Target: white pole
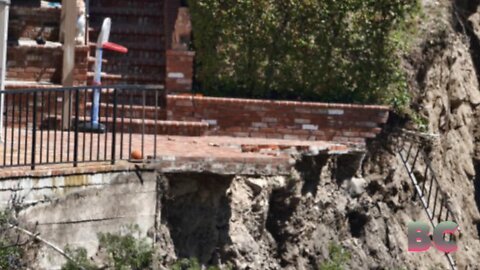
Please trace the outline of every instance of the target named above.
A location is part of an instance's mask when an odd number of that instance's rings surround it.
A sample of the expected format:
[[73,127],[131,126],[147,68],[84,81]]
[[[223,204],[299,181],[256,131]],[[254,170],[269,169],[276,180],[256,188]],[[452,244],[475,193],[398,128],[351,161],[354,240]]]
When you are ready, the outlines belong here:
[[[10,0],[0,0],[0,90],[4,91],[5,89],[6,66],[7,50],[8,29]],[[3,130],[4,124],[4,96],[3,92],[0,96],[0,130]],[[3,138],[3,132],[0,132],[0,141],[3,142],[5,138]]]

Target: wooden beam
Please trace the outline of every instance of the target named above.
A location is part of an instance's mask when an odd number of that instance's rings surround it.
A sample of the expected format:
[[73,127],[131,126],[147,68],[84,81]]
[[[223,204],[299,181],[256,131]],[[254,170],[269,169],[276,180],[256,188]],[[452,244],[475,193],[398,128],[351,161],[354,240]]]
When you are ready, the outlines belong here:
[[[62,19],[63,41],[63,61],[62,84],[65,87],[69,87],[73,86],[74,80],[75,56],[75,47],[76,25],[78,12],[77,11],[77,1],[71,0],[62,0]],[[68,116],[72,107],[71,93],[65,93],[63,101],[63,105],[62,126],[64,130],[70,127],[70,120]]]

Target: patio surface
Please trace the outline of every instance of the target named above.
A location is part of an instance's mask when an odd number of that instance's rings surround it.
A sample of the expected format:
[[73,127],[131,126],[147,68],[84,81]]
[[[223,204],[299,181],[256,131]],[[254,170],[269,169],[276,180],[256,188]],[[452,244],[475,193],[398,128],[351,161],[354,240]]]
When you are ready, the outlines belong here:
[[[78,140],[78,168],[73,168],[75,138],[73,132],[46,130],[36,132],[35,159],[35,170],[31,171],[33,133],[24,129],[14,129],[8,128],[1,133],[3,141],[0,146],[0,178],[60,174],[68,173],[108,171],[148,165],[157,165],[161,164],[165,171],[188,170],[204,170],[208,171],[229,169],[233,172],[250,165],[260,170],[264,168],[286,170],[291,161],[291,154],[302,152],[346,153],[355,149],[345,145],[331,142],[249,138],[219,137],[210,136],[196,137],[144,135],[142,140],[142,134],[116,134],[115,153],[113,157],[112,146],[113,137],[111,133],[102,134],[84,133],[79,133]],[[143,151],[144,155],[142,160],[130,160],[130,154],[133,150]],[[116,165],[110,165],[114,156]],[[132,162],[126,162],[121,160],[129,160]]]

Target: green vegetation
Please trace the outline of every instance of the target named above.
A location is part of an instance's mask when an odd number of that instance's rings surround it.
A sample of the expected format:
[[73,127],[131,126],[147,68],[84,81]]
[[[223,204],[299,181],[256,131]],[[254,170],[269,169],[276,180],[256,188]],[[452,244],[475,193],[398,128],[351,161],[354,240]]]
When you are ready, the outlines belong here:
[[[132,226],[125,231],[127,232],[119,234],[104,233],[98,234],[100,245],[100,250],[105,251],[107,255],[107,266],[112,269],[118,270],[135,269],[151,269],[153,254],[153,249],[148,243],[147,239],[139,238],[139,230],[138,226]],[[72,250],[67,247],[67,252],[74,260],[66,263],[62,268],[62,270],[79,270],[81,269],[90,270],[99,269],[88,259],[86,250],[81,248],[80,249]]]
[[330,244],[329,249],[329,255],[330,259],[326,262],[322,263],[319,269],[322,270],[343,270],[346,264],[348,264],[351,258],[351,255],[342,247],[338,245],[334,244]]
[[68,246],[65,250],[65,251],[69,257],[73,259],[73,261],[67,261],[65,265],[63,265],[61,269],[64,270],[94,270],[98,269],[90,260],[87,255],[87,251],[86,250],[82,248],[76,249],[72,249]]
[[[84,248],[72,249],[68,246],[65,250],[68,256],[74,260],[68,261],[62,266],[62,270],[93,270],[104,269],[127,270],[140,270],[153,269],[153,257],[154,251],[146,238],[141,238],[138,226],[131,226],[123,233],[116,234],[108,233],[98,235],[99,239],[99,253],[107,255],[103,267],[98,266],[88,257],[87,252]],[[190,259],[180,259],[169,268],[175,270],[199,270],[204,269],[209,270],[232,269],[229,267],[220,268],[216,266],[212,266],[204,268],[195,257]]]
[[319,1],[305,0],[279,1],[271,0],[261,1],[247,0],[231,1],[209,0],[189,0],[194,30],[194,46],[197,53],[197,79],[206,94],[214,95],[343,102],[364,103],[387,103],[399,107],[408,103],[407,86],[405,76],[399,61],[400,52],[411,38],[408,34],[415,26],[415,20],[410,19],[419,10],[417,0],[346,0],[342,1],[330,0]]
[[171,270],[200,270],[204,269],[209,270],[228,270],[232,268],[228,266],[221,268],[217,266],[210,266],[207,268],[202,268],[202,266],[198,261],[196,258],[192,258],[188,259],[181,259],[179,260],[171,266]]
[[21,260],[23,251],[18,242],[18,240],[16,240],[12,237],[10,224],[13,220],[12,210],[8,209],[0,212],[0,269],[22,269]]

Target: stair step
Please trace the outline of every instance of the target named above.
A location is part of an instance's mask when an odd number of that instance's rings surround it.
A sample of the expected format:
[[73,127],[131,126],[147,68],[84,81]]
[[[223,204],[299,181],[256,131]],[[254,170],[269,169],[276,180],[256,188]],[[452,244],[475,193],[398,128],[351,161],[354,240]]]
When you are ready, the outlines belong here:
[[[192,136],[201,136],[205,135],[209,127],[208,123],[202,122],[173,121],[160,120],[156,121],[148,119],[128,119],[124,119],[123,125],[120,117],[115,122],[117,132],[131,133],[139,133],[163,135]],[[108,131],[112,131],[114,122],[112,117],[100,117],[99,122],[105,125]],[[79,121],[90,121],[90,117],[79,117]]]
[[32,89],[42,89],[61,88],[62,86],[63,85],[55,84],[50,82],[34,81],[25,81],[11,80],[7,80],[5,83],[5,89],[10,90]]
[[121,56],[113,56],[108,58],[108,63],[113,65],[116,64],[126,64],[130,69],[130,66],[157,66],[164,67],[166,63],[165,62],[165,58],[150,58],[132,57],[127,55],[123,55]]
[[128,9],[123,7],[115,7],[95,6],[90,7],[90,15],[99,15],[104,17],[109,16],[115,15],[126,16],[156,17],[163,18],[163,13],[157,10],[149,8],[141,7],[129,7]]
[[[124,34],[131,35],[129,34],[138,35],[145,35],[162,36],[165,34],[163,29],[158,27],[151,27],[139,25],[126,24],[120,23],[116,23],[118,24],[112,24],[111,35],[120,34]],[[97,29],[100,29],[101,25],[101,24],[96,25],[92,24],[93,29],[90,29],[91,32],[99,33]],[[143,27],[138,27],[141,26]]]
[[[88,58],[88,62],[90,63],[94,63],[96,62],[96,58],[92,56],[89,56]],[[108,60],[106,59],[102,59],[102,63],[105,64],[109,63],[108,62]]]
[[[117,118],[124,118],[124,121],[129,121],[130,117],[132,118],[139,119],[145,118],[145,119],[161,121],[159,120],[166,120],[166,108],[162,108],[153,106],[148,106],[134,105],[130,106],[129,104],[117,104]],[[100,103],[100,116],[104,117],[106,116],[113,117],[113,111],[114,105],[111,103]],[[86,107],[89,112],[92,107],[92,103],[87,101]]]
[[[122,75],[116,74],[111,74],[103,72],[101,74],[101,78],[104,79],[112,80],[119,79],[117,80],[122,79]],[[89,79],[93,79],[95,75],[95,73],[93,72],[89,72],[88,71],[87,76]]]

